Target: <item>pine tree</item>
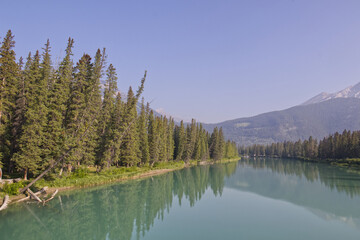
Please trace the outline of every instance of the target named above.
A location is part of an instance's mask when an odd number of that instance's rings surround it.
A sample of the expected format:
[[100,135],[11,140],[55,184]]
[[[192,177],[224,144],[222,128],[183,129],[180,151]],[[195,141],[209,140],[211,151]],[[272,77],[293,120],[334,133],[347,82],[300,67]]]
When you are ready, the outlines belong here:
[[186,145],[186,135],[183,122],[182,120],[179,127],[177,126],[176,125],[175,132],[175,155],[174,157],[177,161],[182,160],[185,154],[184,153]]
[[149,162],[150,156],[149,150],[148,135],[148,125],[147,121],[148,117],[146,113],[144,102],[144,99],[142,99],[140,115],[138,119],[138,132],[140,153],[138,157],[140,158],[141,162],[141,164],[146,164]]
[[138,137],[136,125],[137,115],[136,106],[137,105],[133,103],[136,102],[136,99],[133,92],[131,86],[128,92],[126,105],[125,106],[125,111],[122,123],[123,129],[122,133],[126,131],[126,135],[123,139],[121,147],[121,155],[120,159],[122,163],[127,166],[133,166],[137,165],[140,161],[138,158]]
[[215,160],[219,160],[219,156],[220,156],[218,145],[219,139],[219,134],[218,129],[219,128],[215,127],[211,136],[209,144],[210,158]]
[[169,123],[167,127],[167,155],[167,160],[173,160],[174,158],[174,125],[175,127],[174,119],[170,118],[169,121]]
[[[29,53],[26,64],[25,69],[23,69],[23,62],[22,58],[20,58],[19,63],[19,69],[20,71],[18,85],[19,93],[16,100],[16,104],[15,108],[14,119],[12,123],[12,139],[11,156],[19,150],[18,142],[20,137],[22,133],[22,127],[25,121],[26,102],[25,81],[26,72],[30,71],[29,70],[32,59],[31,58],[31,54]],[[12,168],[12,166],[9,167]]]
[[112,66],[114,65],[110,64],[107,70],[106,75],[107,75],[104,92],[104,96],[102,104],[102,108],[100,116],[99,125],[99,135],[101,136],[105,133],[107,126],[109,123],[111,119],[111,115],[115,105],[115,96],[118,89],[117,88],[117,78],[116,69]]
[[122,94],[118,93],[116,99],[114,110],[112,113],[110,124],[105,134],[105,141],[103,153],[100,156],[100,160],[99,164],[103,169],[106,165],[108,167],[112,164],[118,165],[120,158],[120,149],[122,142],[121,137],[123,133],[123,130],[121,125],[124,112],[124,107],[121,99],[121,95]]
[[102,106],[102,101],[101,97],[100,84],[104,69],[105,65],[106,56],[104,48],[102,52],[98,49],[95,56],[95,60],[93,66],[93,71],[88,83],[85,91],[86,93],[86,109],[84,115],[84,120],[87,131],[86,135],[83,140],[84,152],[82,163],[87,164],[93,164],[95,161],[96,153],[96,149],[98,145],[99,139],[98,131],[99,126],[98,121]]
[[224,151],[225,143],[222,127],[220,127],[219,134],[219,140],[218,145],[219,153],[220,155],[219,154],[219,159],[222,159],[224,155]]
[[159,160],[159,138],[158,125],[156,119],[154,118],[154,114],[152,110],[151,109],[149,116],[148,135],[149,143],[150,163],[151,166]]
[[196,135],[197,131],[196,126],[196,122],[193,118],[190,125],[187,125],[186,132],[186,139],[185,156],[185,161],[188,162],[191,158],[193,154],[195,148],[196,140]]
[[65,125],[65,120],[66,112],[70,97],[70,86],[72,81],[73,67],[73,63],[71,59],[74,40],[69,37],[68,44],[66,50],[66,54],[59,67],[55,74],[55,78],[49,95],[48,104],[48,123],[46,128],[47,138],[45,149],[47,149],[46,157],[46,161],[50,163],[66,148],[65,143],[66,138]]
[[68,158],[68,163],[74,165],[83,161],[86,150],[85,147],[85,141],[76,142],[78,137],[85,133],[87,126],[86,118],[87,114],[87,106],[86,91],[91,80],[92,74],[92,69],[91,58],[88,54],[84,54],[77,64],[75,69],[74,80],[71,82],[70,97],[66,114],[65,124],[66,128],[66,134],[68,137],[68,141],[76,147],[71,151],[71,152]]
[[115,96],[117,91],[117,77],[116,70],[111,63],[107,70],[106,75],[107,75],[104,92],[104,97],[103,99],[101,113],[99,117],[98,133],[99,141],[97,152],[97,156],[98,160],[102,158],[106,150],[106,146],[109,136],[110,131],[112,131],[112,116],[115,110],[116,102]]
[[22,134],[19,141],[19,152],[14,155],[14,160],[18,168],[19,169],[24,171],[24,179],[27,179],[28,172],[36,173],[39,168],[39,165],[42,166],[41,162],[44,155],[43,146],[46,139],[44,131],[47,121],[47,111],[46,104],[47,100],[46,89],[47,81],[43,78],[41,69],[40,68],[40,57],[37,51],[33,59],[28,73],[26,77],[26,81],[28,84],[26,95],[27,105],[26,103],[25,121],[22,127]]
[[5,163],[5,162],[9,165],[10,156],[11,134],[11,124],[15,110],[16,98],[18,94],[18,83],[19,69],[16,60],[15,53],[13,49],[15,45],[14,36],[9,29],[6,35],[2,42],[0,49],[0,151],[1,155],[0,163],[0,167],[2,166],[2,162]]
[[157,128],[159,132],[159,140],[158,138],[159,144],[159,161],[163,162],[167,160],[167,122],[167,118],[165,117],[159,117],[161,118],[156,118],[158,127]]

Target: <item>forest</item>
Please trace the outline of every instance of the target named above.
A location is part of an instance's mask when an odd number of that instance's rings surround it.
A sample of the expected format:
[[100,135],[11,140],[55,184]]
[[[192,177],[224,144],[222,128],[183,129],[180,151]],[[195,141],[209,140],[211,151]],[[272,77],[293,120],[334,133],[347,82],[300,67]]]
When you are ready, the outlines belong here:
[[36,176],[60,158],[62,163],[52,170],[61,174],[65,171],[70,172],[81,166],[95,166],[98,172],[109,167],[153,166],[157,162],[200,160],[231,158],[238,156],[236,143],[224,140],[222,129],[215,128],[211,134],[203,129],[202,125],[194,120],[189,123],[177,123],[170,117],[156,115],[145,100],[141,99],[147,74],[146,70],[135,92],[130,86],[127,94],[121,94],[118,89],[116,68],[111,64],[107,64],[107,54],[105,49],[98,49],[94,56],[85,53],[75,64],[73,57],[74,40],[69,37],[64,57],[56,67],[52,64],[50,40],[47,40],[41,52],[29,53],[26,59],[15,57],[15,41],[13,33],[9,30],[1,42],[0,55],[0,166],[7,174],[19,174],[25,179]]
[[295,142],[288,141],[275,143],[268,145],[254,145],[246,147],[239,147],[239,154],[247,156],[267,156],[274,157],[293,158],[313,160],[331,160],[354,159],[360,158],[360,131],[352,131],[345,130],[341,133],[337,132],[326,137],[319,141],[310,136],[309,139],[303,141],[299,140]]

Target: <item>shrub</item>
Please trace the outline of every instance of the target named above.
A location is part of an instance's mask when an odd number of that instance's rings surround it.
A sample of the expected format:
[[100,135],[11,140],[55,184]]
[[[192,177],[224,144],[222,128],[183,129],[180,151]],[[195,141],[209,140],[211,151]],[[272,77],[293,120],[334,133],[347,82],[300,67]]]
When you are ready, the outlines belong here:
[[89,172],[88,168],[84,167],[80,167],[80,168],[75,169],[74,173],[71,176],[71,178],[83,178],[87,176],[88,176]]
[[21,182],[13,183],[10,184],[6,183],[4,185],[2,190],[7,194],[12,195],[18,195],[19,193],[19,189],[25,187],[26,185],[26,183],[22,181]]

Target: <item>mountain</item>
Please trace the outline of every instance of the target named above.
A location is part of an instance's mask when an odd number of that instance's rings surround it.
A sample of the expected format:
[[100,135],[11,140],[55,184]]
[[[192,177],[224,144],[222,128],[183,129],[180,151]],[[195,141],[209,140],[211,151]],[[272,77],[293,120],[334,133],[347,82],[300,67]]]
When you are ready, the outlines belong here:
[[[215,127],[222,127],[224,132],[225,138],[232,140],[241,145],[262,144],[266,144],[274,142],[303,140],[312,136],[318,139],[322,138],[337,131],[341,133],[344,129],[351,130],[360,130],[360,99],[353,97],[343,98],[345,97],[335,97],[329,100],[324,100],[317,103],[300,105],[285,110],[266,113],[252,117],[235,119],[215,124],[204,124],[204,128],[210,132]],[[356,86],[360,89],[360,84],[350,88],[348,92],[350,97],[350,92],[355,92]]]
[[324,92],[319,94],[305,102],[301,105],[307,105],[321,102],[326,101],[331,99],[342,98],[360,98],[360,83],[357,84],[346,88],[338,92],[332,93],[326,93]]

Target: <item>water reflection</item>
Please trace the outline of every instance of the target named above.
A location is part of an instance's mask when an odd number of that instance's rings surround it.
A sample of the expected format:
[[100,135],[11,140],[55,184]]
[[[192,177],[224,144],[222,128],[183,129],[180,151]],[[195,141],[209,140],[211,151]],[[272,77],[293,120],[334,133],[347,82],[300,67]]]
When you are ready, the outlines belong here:
[[231,176],[236,170],[237,163],[232,163],[189,168],[146,179],[121,184],[117,184],[62,194],[58,199],[52,201],[49,205],[44,207],[33,204],[14,207],[0,213],[0,227],[1,239],[131,239],[134,231],[138,238],[150,229],[156,218],[163,219],[165,212],[169,211],[175,199],[181,205],[183,198],[187,199],[192,206],[199,200],[209,187],[216,196],[222,194],[225,182],[225,177]]
[[253,193],[273,199],[280,199],[304,207],[318,216],[326,220],[335,219],[339,220],[360,228],[360,175],[357,171],[326,164],[312,163],[292,160],[276,159],[248,159],[239,161],[237,172],[226,181],[226,187]]

